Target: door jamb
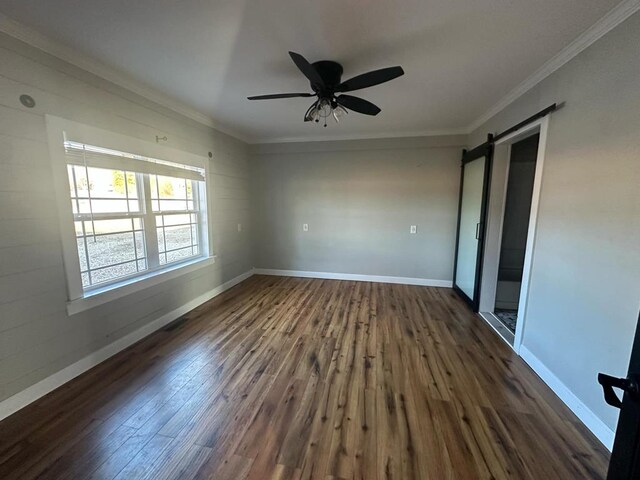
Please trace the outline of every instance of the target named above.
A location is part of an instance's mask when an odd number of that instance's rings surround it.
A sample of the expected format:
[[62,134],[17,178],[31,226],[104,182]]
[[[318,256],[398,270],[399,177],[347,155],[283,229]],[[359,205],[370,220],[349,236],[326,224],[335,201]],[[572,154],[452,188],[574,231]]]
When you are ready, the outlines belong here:
[[[521,287],[519,296],[518,317],[513,348],[518,355],[523,342],[528,310],[528,306],[533,259],[535,251],[536,234],[544,164],[548,132],[549,116],[547,115],[511,133],[495,142],[495,147],[504,144],[512,144],[519,140],[532,135],[535,130],[539,130],[539,139],[529,221]],[[505,205],[503,200],[498,239],[501,245]],[[508,175],[505,182],[505,197],[506,195],[506,184],[508,180]],[[511,162],[507,162],[508,169]]]

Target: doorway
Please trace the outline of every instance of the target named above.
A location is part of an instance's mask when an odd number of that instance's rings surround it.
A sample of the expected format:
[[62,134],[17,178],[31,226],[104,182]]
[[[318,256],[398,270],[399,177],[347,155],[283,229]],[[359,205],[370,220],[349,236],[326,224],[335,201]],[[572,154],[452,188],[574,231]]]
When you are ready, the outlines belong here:
[[525,329],[526,317],[526,306],[529,290],[529,281],[534,250],[538,205],[540,194],[547,132],[549,117],[543,117],[497,140],[494,145],[489,200],[487,208],[486,232],[479,303],[479,313],[514,350],[518,353]]
[[502,230],[494,308],[493,312],[500,322],[515,335],[522,280],[533,189],[539,139],[539,132],[513,144],[510,151],[505,202],[502,223]]

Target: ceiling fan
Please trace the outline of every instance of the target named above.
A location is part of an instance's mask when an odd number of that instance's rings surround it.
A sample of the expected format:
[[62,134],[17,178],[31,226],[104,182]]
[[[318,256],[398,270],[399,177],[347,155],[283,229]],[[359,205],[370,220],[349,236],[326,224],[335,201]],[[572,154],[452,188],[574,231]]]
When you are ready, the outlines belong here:
[[259,100],[302,97],[317,97],[316,101],[308,108],[304,116],[304,122],[314,121],[319,122],[322,118],[326,127],[326,119],[332,115],[337,123],[340,118],[350,110],[363,114],[375,116],[381,111],[379,107],[364,99],[343,93],[378,85],[394,79],[404,74],[402,67],[398,66],[371,71],[357,76],[343,82],[340,80],[344,69],[339,63],[332,61],[319,61],[311,64],[300,54],[293,52],[288,53],[298,68],[307,78],[314,93],[288,93],[263,95],[247,97],[250,100]]

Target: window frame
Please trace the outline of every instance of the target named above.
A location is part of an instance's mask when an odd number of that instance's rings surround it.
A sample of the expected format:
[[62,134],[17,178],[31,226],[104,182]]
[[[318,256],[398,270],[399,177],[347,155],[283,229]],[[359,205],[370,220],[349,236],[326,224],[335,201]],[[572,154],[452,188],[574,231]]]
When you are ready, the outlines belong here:
[[[211,239],[212,235],[209,218],[210,200],[209,159],[205,157],[72,121],[50,115],[45,115],[54,187],[57,204],[63,259],[67,283],[68,298],[67,309],[70,315],[113,300],[215,263]],[[74,217],[67,167],[68,163],[64,145],[67,140],[91,145],[95,145],[146,157],[160,159],[204,169],[204,181],[199,182],[199,243],[200,255],[151,269],[147,257],[147,271],[89,287],[85,289],[82,284]],[[162,215],[162,211],[158,212],[149,211],[141,205],[141,214],[136,213],[136,217],[151,215]],[[144,195],[144,201],[150,206],[151,200],[150,196]],[[128,217],[128,213],[123,213],[122,218]]]

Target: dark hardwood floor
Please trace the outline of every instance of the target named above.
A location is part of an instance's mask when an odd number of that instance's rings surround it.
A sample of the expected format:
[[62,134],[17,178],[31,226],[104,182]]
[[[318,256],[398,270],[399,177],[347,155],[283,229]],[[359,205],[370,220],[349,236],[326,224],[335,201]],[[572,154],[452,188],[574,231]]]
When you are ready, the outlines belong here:
[[450,289],[356,282],[255,276],[186,315],[183,319],[126,350],[0,423],[0,479],[13,479],[236,479],[475,479],[480,478],[591,479],[604,477],[609,454],[544,384]]

